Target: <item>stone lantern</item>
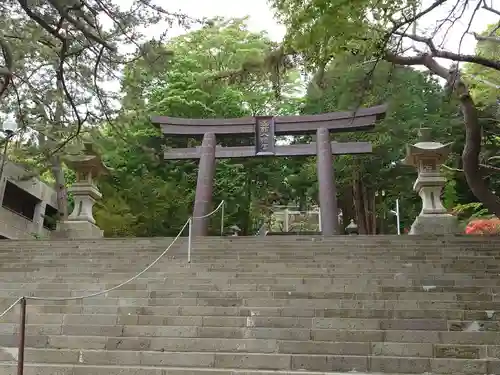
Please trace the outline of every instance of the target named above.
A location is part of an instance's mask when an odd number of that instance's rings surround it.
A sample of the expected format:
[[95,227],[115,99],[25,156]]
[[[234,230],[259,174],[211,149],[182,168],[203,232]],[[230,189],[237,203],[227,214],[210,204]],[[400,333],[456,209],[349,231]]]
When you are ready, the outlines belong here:
[[352,218],[350,221],[350,223],[345,229],[346,234],[351,235],[357,235],[359,234],[359,230],[358,226],[354,221]]
[[92,211],[96,201],[103,197],[96,185],[96,178],[109,173],[109,169],[102,161],[101,157],[95,151],[91,143],[84,143],[84,155],[72,155],[65,157],[64,161],[76,174],[76,182],[67,190],[73,194],[74,202],[74,208],[72,212],[68,217],[66,221],[59,223],[56,236],[67,238],[99,238],[103,236],[103,232],[95,223]]
[[418,177],[414,184],[413,189],[420,195],[422,202],[422,210],[413,223],[409,234],[456,234],[458,231],[458,223],[456,217],[447,213],[446,209],[443,205],[441,199],[441,193],[446,181],[440,170],[440,166],[446,161],[451,149],[451,143],[446,145],[438,142],[430,141],[430,128],[422,128],[420,131],[420,138],[418,143],[407,146],[407,155],[403,162],[408,165],[415,167],[418,172]]

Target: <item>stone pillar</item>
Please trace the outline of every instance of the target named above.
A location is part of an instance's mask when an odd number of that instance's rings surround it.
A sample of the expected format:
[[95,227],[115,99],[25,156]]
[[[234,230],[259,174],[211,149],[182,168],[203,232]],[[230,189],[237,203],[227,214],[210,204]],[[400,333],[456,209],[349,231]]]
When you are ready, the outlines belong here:
[[208,233],[208,228],[209,218],[195,219],[204,216],[210,212],[211,208],[215,169],[216,138],[214,133],[206,133],[203,138],[199,163],[196,190],[194,207],[193,212],[193,223],[192,234],[195,236],[206,236]]
[[326,236],[330,236],[338,234],[338,212],[336,191],[336,187],[334,179],[333,160],[330,138],[328,129],[324,128],[317,129],[316,143],[317,151],[317,170],[319,189],[319,199],[321,220],[322,234]]
[[[6,187],[8,179],[7,176],[11,175],[12,171],[8,170],[10,169],[10,164],[8,160],[6,160],[2,174],[0,177],[0,206],[2,205]],[[0,164],[2,163],[2,159],[0,156]]]
[[39,234],[43,233],[42,232],[43,228],[44,217],[46,209],[46,203],[44,202],[38,202],[35,207],[34,215],[33,220],[33,232]]
[[91,195],[86,191],[80,191],[75,183],[74,186],[68,190],[72,192],[74,197],[74,207],[72,213],[68,217],[68,221],[78,221],[89,222],[95,224],[96,222],[93,216],[93,207],[96,202],[96,198],[92,195]]

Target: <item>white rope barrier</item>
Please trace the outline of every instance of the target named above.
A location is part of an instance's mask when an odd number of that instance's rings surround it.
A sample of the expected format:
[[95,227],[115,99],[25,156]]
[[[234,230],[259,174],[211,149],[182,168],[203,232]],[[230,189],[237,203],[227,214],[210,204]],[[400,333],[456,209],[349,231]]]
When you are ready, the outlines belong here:
[[151,268],[166,254],[181,235],[186,227],[190,223],[190,219],[188,219],[172,242],[170,244],[155,260],[140,272],[131,278],[111,288],[105,290],[90,294],[80,296],[72,297],[33,297],[35,296],[26,297],[24,298],[31,300],[61,301],[71,300],[75,300],[94,297],[105,294],[109,292],[117,289],[135,280],[146,272]]
[[[29,300],[54,301],[64,301],[77,300],[94,297],[106,294],[123,286],[137,279],[159,262],[159,261],[170,249],[182,234],[187,226],[189,227],[188,240],[188,259],[190,263],[191,258],[192,228],[193,217],[190,217],[185,223],[177,235],[165,250],[151,263],[139,273],[127,280],[111,288],[97,292],[89,294],[73,297],[43,297],[29,296],[17,298],[16,301],[0,314],[0,319],[13,309],[18,303],[22,303],[21,308],[22,319],[21,322],[21,332],[18,359],[19,357],[18,368],[22,374],[24,358],[24,341],[25,333],[26,311],[26,301]],[[222,201],[215,210],[208,214],[200,217],[195,217],[195,219],[200,219],[208,217],[214,214],[222,207],[221,232],[221,236],[223,231],[224,209],[224,201]]]
[[16,305],[24,298],[20,297],[12,304],[1,314],[0,315],[0,319],[4,316],[16,306]]
[[196,219],[201,219],[209,217],[216,213],[220,208],[221,210],[221,236],[223,236],[224,226],[224,208],[225,202],[224,200],[220,202],[220,203],[214,210],[207,214],[202,216],[196,217],[191,217],[188,221],[189,225],[188,244],[188,263],[191,263],[192,238],[192,228],[193,220]]
[[188,235],[188,262],[191,262],[192,232],[192,223],[193,219],[202,219],[210,216],[222,209],[221,228],[221,236],[223,233],[224,207],[225,201],[222,201],[213,211],[205,215],[198,217],[190,217],[185,223],[176,236],[166,249],[151,263],[140,272],[129,279],[111,288],[89,294],[72,297],[42,297],[30,296],[20,297],[4,311],[0,315],[0,319],[15,307],[23,298],[27,300],[59,301],[65,301],[76,300],[95,297],[106,294],[123,286],[137,279],[159,262],[179,238],[182,235],[187,225],[189,230]]
[[217,212],[220,208],[224,206],[225,201],[221,201],[221,202],[214,210],[207,214],[202,216],[196,217],[193,216],[192,219],[201,219],[206,218],[212,215]]
[[[190,217],[186,222],[170,244],[157,258],[139,273],[127,280],[111,288],[97,292],[85,295],[73,297],[41,297],[31,296],[21,297],[2,314],[0,318],[13,308],[22,298],[26,298],[28,300],[60,301],[65,301],[76,300],[95,297],[108,293],[121,287],[137,279],[159,262],[179,238],[182,235],[187,225],[189,230],[188,237],[188,262],[192,261],[191,260],[192,232],[192,223],[193,219],[200,219],[208,217],[214,214],[220,209],[224,207],[224,200],[212,212],[200,217]],[[224,228],[222,224],[220,228]]]

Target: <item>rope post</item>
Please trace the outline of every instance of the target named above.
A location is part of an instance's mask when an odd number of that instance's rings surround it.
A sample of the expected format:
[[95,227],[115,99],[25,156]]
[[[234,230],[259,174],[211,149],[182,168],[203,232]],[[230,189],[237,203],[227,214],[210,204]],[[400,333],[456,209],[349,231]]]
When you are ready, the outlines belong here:
[[24,369],[24,356],[25,342],[26,320],[26,309],[27,301],[25,297],[20,299],[20,322],[19,339],[18,356],[17,371],[17,375],[23,375]]
[[188,263],[191,263],[191,256],[192,238],[192,219],[191,217],[188,221]]
[[224,223],[225,205],[225,201],[222,201],[221,212],[221,237],[223,236],[224,230]]

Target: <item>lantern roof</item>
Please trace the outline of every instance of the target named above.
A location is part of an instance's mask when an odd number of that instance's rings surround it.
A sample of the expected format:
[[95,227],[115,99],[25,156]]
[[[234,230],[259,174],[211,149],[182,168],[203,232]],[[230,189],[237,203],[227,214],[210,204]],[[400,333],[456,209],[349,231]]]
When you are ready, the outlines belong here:
[[72,169],[78,172],[92,172],[93,176],[103,175],[107,175],[111,170],[102,160],[101,156],[97,153],[92,143],[88,142],[84,142],[84,147],[83,154],[68,155],[64,159],[65,163]]
[[414,166],[418,165],[418,162],[422,157],[427,158],[433,158],[439,161],[444,161],[450,153],[452,143],[445,144],[438,142],[431,141],[430,132],[430,128],[421,128],[419,131],[419,141],[412,145],[407,145],[407,154],[403,162],[405,164]]

